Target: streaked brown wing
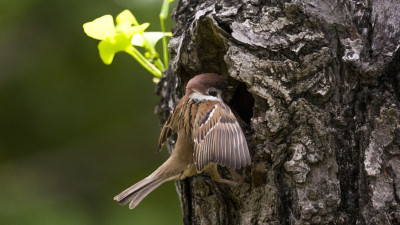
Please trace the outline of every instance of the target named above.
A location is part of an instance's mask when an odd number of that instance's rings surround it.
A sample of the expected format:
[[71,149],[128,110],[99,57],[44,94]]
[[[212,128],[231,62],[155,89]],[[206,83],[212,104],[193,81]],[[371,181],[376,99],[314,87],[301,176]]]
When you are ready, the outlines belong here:
[[172,127],[172,121],[171,114],[168,119],[162,129],[160,135],[158,145],[158,151],[161,151],[165,143],[171,136],[174,133]]
[[195,122],[193,129],[194,145],[194,157],[196,164],[197,171],[202,171],[207,164],[211,162],[217,163],[231,168],[236,169],[249,165],[251,162],[248,146],[241,128],[238,123],[235,117],[228,106],[221,102],[211,102],[208,104],[202,104],[199,107]]
[[177,105],[174,110],[170,115],[168,119],[162,129],[160,135],[158,145],[158,151],[161,151],[166,141],[170,138],[172,134],[176,133],[179,128],[179,124],[184,113],[183,112],[186,105],[187,107],[187,98],[183,98],[179,101],[178,101]]
[[163,127],[160,134],[158,146],[158,149],[160,152],[165,143],[171,136],[172,134],[176,133],[181,129],[185,129],[186,134],[191,135],[192,129],[194,122],[198,106],[195,102],[186,97],[181,98],[175,107],[174,111],[169,117],[167,121]]

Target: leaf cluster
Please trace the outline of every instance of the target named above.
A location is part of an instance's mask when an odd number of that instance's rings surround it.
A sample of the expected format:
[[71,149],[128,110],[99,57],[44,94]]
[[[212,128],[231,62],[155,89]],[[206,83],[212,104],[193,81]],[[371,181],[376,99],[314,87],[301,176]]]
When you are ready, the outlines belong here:
[[[90,22],[83,24],[84,31],[88,36],[98,40],[100,40],[98,47],[100,57],[104,63],[108,65],[112,63],[115,54],[119,52],[124,52],[130,55],[152,74],[156,77],[157,81],[168,66],[168,58],[166,37],[172,37],[172,32],[165,32],[164,21],[168,15],[169,5],[172,0],[164,0],[161,11],[159,15],[162,31],[160,32],[146,32],[145,30],[149,27],[150,23],[139,24],[134,15],[129,10],[125,10],[116,16],[116,25],[111,15],[104,15]],[[157,43],[161,38],[163,41],[163,58],[164,62],[161,61],[160,56],[155,47]],[[139,47],[144,49],[144,55],[136,48]]]

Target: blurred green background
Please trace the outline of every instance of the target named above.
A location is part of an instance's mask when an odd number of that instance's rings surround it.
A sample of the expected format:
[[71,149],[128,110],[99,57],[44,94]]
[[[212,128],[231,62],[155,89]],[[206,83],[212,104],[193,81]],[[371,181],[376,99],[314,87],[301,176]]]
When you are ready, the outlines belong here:
[[[158,120],[154,113],[154,109],[159,100],[155,93],[151,75],[139,66],[129,55],[122,53],[117,54],[111,67],[104,65],[99,57],[97,49],[98,41],[85,36],[82,27],[84,23],[106,14],[116,15],[125,9],[130,9],[140,22],[150,22],[149,31],[160,30],[158,16],[162,0],[91,0],[69,1],[31,0],[0,0],[0,218],[1,224],[13,225],[18,224],[69,224],[181,224],[181,210],[173,181],[165,184],[151,194],[133,211],[119,205],[111,199],[119,192],[148,175],[168,157],[166,151],[160,154],[155,151],[160,129]],[[167,31],[172,28],[171,18],[166,25]]]

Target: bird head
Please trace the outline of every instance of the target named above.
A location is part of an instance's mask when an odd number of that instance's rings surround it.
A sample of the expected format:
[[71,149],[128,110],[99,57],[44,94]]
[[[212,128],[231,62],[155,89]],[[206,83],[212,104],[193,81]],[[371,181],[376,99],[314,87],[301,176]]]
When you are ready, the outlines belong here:
[[217,74],[213,73],[205,73],[197,75],[190,80],[189,81],[186,87],[186,96],[190,98],[195,101],[222,101],[222,93],[231,87],[227,81]]

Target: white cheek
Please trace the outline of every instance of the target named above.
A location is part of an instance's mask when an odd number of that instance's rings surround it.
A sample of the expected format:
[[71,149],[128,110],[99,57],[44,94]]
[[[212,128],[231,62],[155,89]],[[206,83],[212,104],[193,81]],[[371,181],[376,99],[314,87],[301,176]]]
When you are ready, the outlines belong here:
[[198,102],[199,101],[222,101],[222,100],[219,94],[218,95],[217,97],[214,96],[204,95],[196,91],[190,96],[190,100],[191,99]]

